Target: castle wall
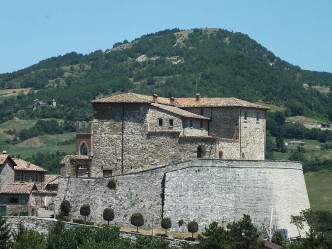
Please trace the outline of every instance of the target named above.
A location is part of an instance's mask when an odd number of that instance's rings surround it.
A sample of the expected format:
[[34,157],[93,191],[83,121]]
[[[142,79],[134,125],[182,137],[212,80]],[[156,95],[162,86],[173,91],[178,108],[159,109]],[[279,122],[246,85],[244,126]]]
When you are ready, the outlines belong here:
[[[60,206],[62,200],[66,199],[70,202],[72,207],[71,214],[72,217],[81,217],[79,211],[80,207],[84,204],[89,204],[91,208],[91,216],[88,218],[101,224],[105,223],[102,217],[103,210],[111,205],[115,213],[115,219],[110,223],[125,226],[132,226],[130,223],[130,218],[133,213],[139,212],[143,214],[145,221],[144,227],[152,227],[152,221],[155,224],[160,224],[162,212],[162,206],[163,182],[165,167],[162,167],[146,171],[108,178],[59,178],[59,184],[58,193],[55,199],[56,211]],[[116,189],[112,190],[107,187],[108,180],[113,178],[116,182]],[[182,163],[182,164],[170,167],[187,167],[190,163]]]
[[174,165],[167,166],[131,174],[112,177],[116,182],[116,189],[112,190],[107,187],[109,178],[59,178],[59,188],[55,207],[59,207],[62,199],[68,199],[72,206],[72,216],[79,217],[79,209],[84,204],[91,204],[91,219],[103,224],[102,215],[103,210],[110,205],[115,209],[115,219],[112,223],[123,226],[130,226],[130,216],[136,212],[141,212],[145,219],[145,227],[152,227],[152,221],[158,227],[162,216],[171,218],[174,230],[186,230],[185,225],[180,229],[177,222],[182,219],[185,223],[195,219],[199,224],[200,230],[213,221],[228,223],[242,218],[243,214],[249,214],[256,225],[261,228],[263,223],[268,226],[272,209],[273,211],[273,224],[280,228],[288,229],[289,236],[298,236],[296,227],[290,224],[290,216],[299,214],[301,210],[306,209],[310,207],[302,170],[302,166],[298,163],[277,161],[236,161],[214,160],[198,160]]
[[166,173],[164,217],[171,217],[173,221],[173,230],[182,230],[177,226],[178,221],[182,219],[185,224],[192,220],[196,220],[199,224],[200,229],[202,229],[213,221],[226,224],[235,220],[239,220],[244,214],[249,214],[257,227],[261,228],[262,224],[269,225],[271,212],[273,209],[273,225],[277,225],[278,228],[284,228],[288,229],[289,236],[298,236],[296,227],[290,224],[291,215],[298,215],[302,209],[306,209],[310,207],[301,164],[289,162],[251,161],[232,161],[210,160],[199,160],[192,163],[191,167],[176,171]]

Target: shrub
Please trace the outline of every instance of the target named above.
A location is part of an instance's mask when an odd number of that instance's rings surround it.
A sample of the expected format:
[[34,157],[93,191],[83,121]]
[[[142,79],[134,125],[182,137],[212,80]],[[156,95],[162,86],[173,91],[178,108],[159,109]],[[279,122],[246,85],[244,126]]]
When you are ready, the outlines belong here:
[[184,223],[183,219],[182,219],[178,221],[178,226],[181,227]]
[[105,208],[103,212],[103,219],[108,222],[108,226],[109,224],[109,222],[113,220],[114,220],[114,211],[113,209],[109,207],[110,208]]
[[63,215],[64,216],[69,216],[70,211],[71,207],[70,202],[67,200],[63,200],[61,203],[60,208],[61,212]]
[[88,225],[94,225],[94,222],[92,221],[86,221],[85,224]]
[[109,186],[107,187],[113,190],[117,189],[116,188],[116,180],[114,179],[110,179],[108,182],[107,186]]
[[187,227],[189,232],[192,233],[192,237],[193,239],[193,234],[197,232],[198,230],[198,223],[195,221],[191,221],[188,223],[188,227]]
[[83,219],[77,218],[76,220],[74,217],[73,222],[73,223],[84,224],[85,223]]
[[80,213],[83,217],[84,216],[85,219],[84,219],[86,222],[86,217],[90,215],[91,211],[90,209],[90,205],[88,204],[84,204],[80,209]]
[[131,217],[131,224],[137,227],[137,231],[138,233],[138,228],[139,226],[143,226],[144,224],[144,219],[142,214],[140,213],[134,213]]
[[171,220],[170,218],[163,218],[161,222],[161,227],[166,230],[165,231],[166,237],[167,235],[167,229],[171,228],[172,225]]

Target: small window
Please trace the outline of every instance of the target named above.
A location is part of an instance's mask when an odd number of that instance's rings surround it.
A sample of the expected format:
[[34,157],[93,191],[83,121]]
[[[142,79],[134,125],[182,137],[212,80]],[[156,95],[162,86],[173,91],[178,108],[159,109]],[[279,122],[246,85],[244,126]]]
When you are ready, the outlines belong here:
[[245,111],[244,114],[244,120],[247,120],[247,111]]
[[169,126],[172,127],[173,127],[174,123],[174,120],[173,119],[169,119]]
[[259,112],[256,112],[256,121],[259,121],[260,116],[259,118]]
[[193,127],[193,120],[190,120],[190,125],[188,126]]
[[20,173],[20,181],[24,181],[24,177],[23,173]]
[[9,200],[10,203],[13,204],[17,204],[18,202],[18,198],[16,197],[11,197]]
[[161,118],[158,119],[159,125],[159,126],[163,126],[163,119]]
[[203,120],[200,120],[200,128],[202,129],[204,125]]
[[116,111],[116,113],[115,111],[113,117],[114,121],[118,122],[121,121],[121,116],[120,112]]
[[202,108],[200,111],[200,115],[202,115],[203,117],[204,113],[203,109]]

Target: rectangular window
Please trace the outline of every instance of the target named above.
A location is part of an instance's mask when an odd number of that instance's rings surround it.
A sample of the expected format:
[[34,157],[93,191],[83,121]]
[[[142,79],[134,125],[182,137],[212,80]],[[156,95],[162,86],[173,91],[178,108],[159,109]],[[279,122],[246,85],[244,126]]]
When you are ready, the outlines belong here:
[[202,108],[200,111],[200,115],[202,115],[203,117],[204,112]]
[[159,125],[159,126],[163,126],[163,119],[161,118],[158,119]]
[[203,120],[200,120],[200,127],[202,130],[203,126]]
[[174,123],[173,119],[169,119],[169,126],[172,127],[173,127]]
[[247,120],[247,111],[245,111],[244,114],[244,120]]
[[193,120],[190,120],[190,125],[188,126],[193,127]]
[[259,112],[256,112],[256,121],[259,121]]

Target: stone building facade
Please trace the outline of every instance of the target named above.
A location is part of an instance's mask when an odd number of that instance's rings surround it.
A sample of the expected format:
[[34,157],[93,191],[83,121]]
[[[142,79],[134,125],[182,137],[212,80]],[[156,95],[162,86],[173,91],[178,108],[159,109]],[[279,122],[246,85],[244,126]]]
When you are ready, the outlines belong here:
[[92,101],[96,119],[91,124],[91,132],[93,136],[93,155],[90,176],[99,176],[116,175],[144,170],[151,168],[192,160],[197,158],[210,159],[259,160],[264,160],[265,142],[265,107],[234,98],[201,98],[199,94],[194,98],[167,98],[129,93],[125,93]]

